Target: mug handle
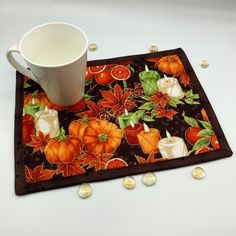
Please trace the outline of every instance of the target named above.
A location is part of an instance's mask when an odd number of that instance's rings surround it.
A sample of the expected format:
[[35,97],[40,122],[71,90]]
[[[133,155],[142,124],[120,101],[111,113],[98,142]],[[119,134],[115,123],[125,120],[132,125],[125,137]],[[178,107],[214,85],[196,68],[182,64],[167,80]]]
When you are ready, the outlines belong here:
[[8,50],[6,54],[8,60],[11,65],[18,71],[22,74],[38,83],[37,79],[36,78],[31,71],[27,69],[18,62],[16,60],[13,56],[12,54],[15,52],[20,54],[20,52],[19,48],[17,44],[16,44],[12,46],[8,49]]

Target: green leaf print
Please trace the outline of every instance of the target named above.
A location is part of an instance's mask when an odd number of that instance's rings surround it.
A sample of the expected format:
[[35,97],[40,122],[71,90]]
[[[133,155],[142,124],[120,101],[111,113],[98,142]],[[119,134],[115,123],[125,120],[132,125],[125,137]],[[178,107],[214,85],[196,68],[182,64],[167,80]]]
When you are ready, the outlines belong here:
[[152,102],[147,102],[145,103],[138,108],[140,110],[147,110],[148,111],[156,107],[156,105]]
[[204,137],[206,138],[202,138],[197,141],[194,145],[191,151],[192,152],[197,150],[203,147],[205,147],[209,145],[210,143],[210,137]]
[[211,137],[214,132],[212,130],[208,129],[204,129],[200,131],[197,135],[197,136],[201,137],[205,136],[203,137]]
[[151,117],[152,116],[145,115],[143,115],[142,120],[144,121],[151,122],[156,120]]
[[195,119],[191,117],[185,116],[185,115],[184,111],[182,115],[184,118],[185,122],[191,126],[192,127],[199,127],[199,125],[196,119]]
[[210,123],[205,121],[198,120],[202,125],[205,129],[213,130],[212,129],[212,127]]

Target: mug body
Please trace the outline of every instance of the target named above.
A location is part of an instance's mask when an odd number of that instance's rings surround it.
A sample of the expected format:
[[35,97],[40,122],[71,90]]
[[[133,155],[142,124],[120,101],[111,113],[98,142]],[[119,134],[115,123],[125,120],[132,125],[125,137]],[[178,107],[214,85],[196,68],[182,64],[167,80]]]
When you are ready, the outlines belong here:
[[21,54],[32,72],[36,78],[37,81],[46,93],[51,101],[57,105],[66,106],[72,105],[78,102],[84,96],[84,87],[86,71],[87,57],[87,51],[88,41],[84,32],[76,26],[65,23],[49,23],[34,28],[25,34],[22,39],[19,46]]

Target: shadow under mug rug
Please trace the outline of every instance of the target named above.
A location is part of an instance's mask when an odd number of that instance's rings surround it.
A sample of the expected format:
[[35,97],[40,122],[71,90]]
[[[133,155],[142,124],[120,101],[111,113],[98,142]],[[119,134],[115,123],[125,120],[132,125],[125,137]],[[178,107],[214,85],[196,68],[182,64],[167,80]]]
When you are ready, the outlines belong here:
[[183,50],[179,48],[161,52],[92,61],[88,62],[84,98],[78,103],[69,107],[58,106],[52,103],[38,84],[17,72],[16,89],[15,134],[15,193],[19,195],[80,184],[80,183],[106,180],[124,176],[153,171],[163,170],[205,162],[231,156],[232,152],[207,97],[198,80]]

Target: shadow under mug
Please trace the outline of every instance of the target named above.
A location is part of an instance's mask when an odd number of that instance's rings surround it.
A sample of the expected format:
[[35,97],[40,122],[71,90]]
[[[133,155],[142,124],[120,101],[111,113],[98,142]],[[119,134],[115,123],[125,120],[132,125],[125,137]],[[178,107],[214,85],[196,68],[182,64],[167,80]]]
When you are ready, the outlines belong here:
[[[22,38],[18,46],[17,44],[10,47],[7,53],[7,59],[14,68],[24,75],[38,83],[46,93],[51,101],[57,105],[66,106],[72,105],[78,102],[84,95],[84,87],[86,71],[88,42],[86,34],[78,27],[70,24],[58,22],[54,22],[37,26],[26,33]],[[20,53],[31,70],[27,69],[18,62],[16,60],[13,56],[14,52]]]

